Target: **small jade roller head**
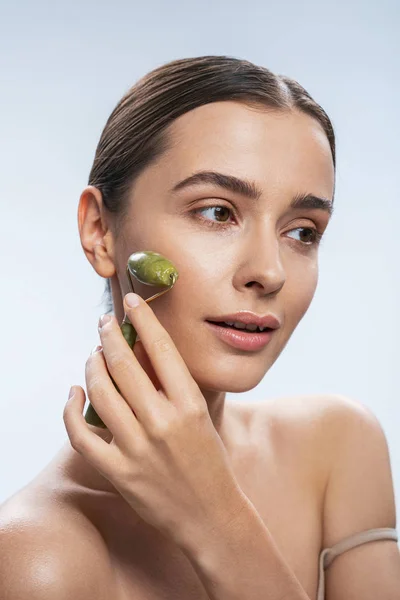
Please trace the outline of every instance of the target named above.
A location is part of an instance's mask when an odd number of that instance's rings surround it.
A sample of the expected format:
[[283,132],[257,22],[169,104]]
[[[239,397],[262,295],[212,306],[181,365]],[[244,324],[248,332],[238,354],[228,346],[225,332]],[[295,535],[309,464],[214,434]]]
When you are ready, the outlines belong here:
[[167,288],[168,289],[174,285],[178,278],[178,272],[175,266],[166,258],[160,254],[152,251],[140,251],[130,255],[128,259],[127,268],[127,273],[132,287],[132,276],[141,283],[148,285]]

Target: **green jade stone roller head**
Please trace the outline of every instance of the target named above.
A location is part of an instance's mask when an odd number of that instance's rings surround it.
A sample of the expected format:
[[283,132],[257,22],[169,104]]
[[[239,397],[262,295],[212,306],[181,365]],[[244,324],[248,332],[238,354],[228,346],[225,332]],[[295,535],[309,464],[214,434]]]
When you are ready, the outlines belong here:
[[[128,259],[126,271],[130,290],[134,292],[132,280],[132,276],[142,283],[148,285],[167,288],[145,300],[148,303],[158,297],[170,290],[178,279],[178,272],[175,266],[167,259],[160,254],[152,251],[140,251],[130,255]],[[121,326],[121,330],[124,337],[132,350],[138,334],[125,313]],[[90,402],[84,418],[86,422],[97,427],[107,428],[96,412],[92,404]],[[115,387],[119,391],[115,381],[111,378]]]

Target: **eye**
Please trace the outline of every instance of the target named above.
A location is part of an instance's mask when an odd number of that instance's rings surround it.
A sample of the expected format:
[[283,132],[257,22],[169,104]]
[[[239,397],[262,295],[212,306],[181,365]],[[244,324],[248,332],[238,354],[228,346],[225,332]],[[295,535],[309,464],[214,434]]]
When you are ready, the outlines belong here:
[[[299,227],[289,231],[288,233],[299,231],[305,232],[305,236],[306,238],[311,236],[311,240],[305,241],[303,239],[295,240],[303,249],[318,247],[324,235],[315,228],[311,227]],[[212,211],[216,210],[219,212],[216,213],[218,218],[226,216],[229,217],[229,214],[234,215],[234,211],[229,207],[225,205],[213,205],[194,209],[191,213],[196,215],[196,216],[204,211]],[[230,222],[226,219],[221,221],[214,221],[208,218],[201,216],[200,219],[206,226],[223,228],[230,226]]]
[[[208,218],[201,216],[201,220],[205,222],[206,225],[213,226],[217,226],[226,224],[230,223],[228,222],[229,214],[233,214],[233,210],[227,206],[223,205],[214,205],[210,206],[204,207],[196,209],[191,212],[196,215],[204,211],[217,211],[216,214],[218,218],[222,218],[222,220],[214,221]],[[228,219],[224,219],[225,216]]]
[[300,239],[300,244],[302,244],[306,246],[318,246],[321,241],[323,234],[320,233],[317,229],[310,227],[300,227],[292,230],[290,231],[301,231],[306,232],[306,237],[309,237],[311,234],[311,241],[305,241]]

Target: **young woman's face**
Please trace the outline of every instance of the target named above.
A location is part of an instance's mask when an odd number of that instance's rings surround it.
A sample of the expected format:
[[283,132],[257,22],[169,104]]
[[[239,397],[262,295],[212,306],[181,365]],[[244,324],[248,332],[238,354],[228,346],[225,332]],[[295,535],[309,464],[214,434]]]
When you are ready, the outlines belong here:
[[[170,334],[201,390],[239,393],[255,388],[280,354],[311,303],[318,281],[318,246],[311,228],[323,233],[329,222],[329,212],[318,208],[290,209],[291,200],[298,194],[308,194],[332,200],[334,185],[334,171],[329,143],[321,126],[313,118],[301,113],[266,112],[235,102],[216,102],[199,107],[181,116],[169,127],[174,146],[139,176],[132,191],[130,209],[121,234],[115,241],[116,268],[123,295],[129,291],[125,270],[129,254],[141,250],[152,250],[160,253],[175,263],[180,276],[172,290],[150,304],[154,313]],[[246,351],[233,348],[221,340],[206,323],[206,319],[223,320],[223,316],[245,309],[263,315],[273,313],[281,322],[281,327],[275,331],[270,342],[262,350]],[[201,183],[172,191],[179,182],[200,171],[210,171],[254,183],[261,193],[257,200],[211,183]],[[145,299],[154,294],[156,289],[135,282],[135,291]]]

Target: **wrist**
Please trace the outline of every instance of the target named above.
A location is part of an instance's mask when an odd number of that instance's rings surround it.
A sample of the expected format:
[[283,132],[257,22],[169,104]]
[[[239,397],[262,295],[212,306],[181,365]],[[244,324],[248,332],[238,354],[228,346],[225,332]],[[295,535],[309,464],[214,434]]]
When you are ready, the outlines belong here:
[[237,529],[240,531],[243,513],[254,508],[250,501],[241,489],[237,486],[232,494],[229,495],[229,502],[219,506],[215,511],[211,505],[210,510],[204,515],[204,519],[195,523],[186,524],[175,538],[176,542],[189,559],[196,560],[213,545]]

